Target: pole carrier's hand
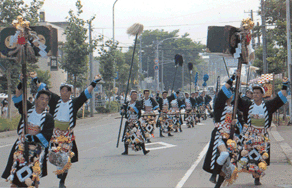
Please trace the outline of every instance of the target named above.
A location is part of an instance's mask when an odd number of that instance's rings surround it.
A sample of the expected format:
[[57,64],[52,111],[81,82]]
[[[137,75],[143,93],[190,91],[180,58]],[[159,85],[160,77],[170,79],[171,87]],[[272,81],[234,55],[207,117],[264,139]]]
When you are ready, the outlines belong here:
[[34,135],[27,134],[26,136],[25,134],[25,140],[28,142],[34,142],[38,141],[38,138]]
[[17,85],[17,89],[20,90],[22,89],[22,82],[21,82]]
[[290,81],[285,81],[287,82],[283,82],[282,85],[282,90],[287,90],[288,87],[290,83]]
[[236,75],[237,74],[233,74],[231,77],[226,83],[230,85],[231,86],[232,86],[234,79],[235,81]]
[[100,78],[93,80],[90,85],[93,85],[91,86],[95,87],[97,83],[102,79]]

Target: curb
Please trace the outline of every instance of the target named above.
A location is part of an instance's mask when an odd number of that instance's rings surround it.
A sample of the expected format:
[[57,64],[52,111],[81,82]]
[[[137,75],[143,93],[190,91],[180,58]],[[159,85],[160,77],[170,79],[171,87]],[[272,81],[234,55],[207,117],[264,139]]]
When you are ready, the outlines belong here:
[[282,149],[284,153],[287,158],[288,163],[291,165],[292,165],[292,149],[290,145],[289,147],[289,144],[285,142],[285,139],[281,136],[277,130],[277,127],[276,125],[272,123],[272,126],[270,127],[274,127],[276,130],[270,131],[272,135],[276,141],[280,146]]
[[[95,114],[95,116],[93,117],[89,117],[82,119],[77,119],[77,124],[79,121],[81,126],[82,125],[82,121],[84,121],[85,119],[85,121],[91,118],[104,118],[111,117],[117,114],[118,113],[112,113],[108,114]],[[17,131],[15,130],[10,131],[0,132],[0,138],[5,138],[15,136],[17,136]]]

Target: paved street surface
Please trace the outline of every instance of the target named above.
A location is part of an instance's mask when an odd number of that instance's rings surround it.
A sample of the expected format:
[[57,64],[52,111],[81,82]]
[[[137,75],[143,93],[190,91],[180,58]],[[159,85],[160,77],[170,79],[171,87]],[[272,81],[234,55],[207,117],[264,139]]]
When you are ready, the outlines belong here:
[[[134,152],[129,147],[129,156],[121,156],[124,149],[122,142],[117,149],[116,144],[120,119],[115,119],[119,114],[110,114],[86,119],[78,121],[75,131],[76,139],[79,151],[79,162],[72,165],[67,178],[66,185],[68,188],[73,187],[178,187],[196,187],[200,188],[207,187],[215,187],[208,180],[211,175],[202,170],[202,165],[204,160],[204,156],[213,126],[212,120],[209,118],[193,128],[188,128],[183,124],[183,133],[174,133],[173,137],[160,138],[158,130],[156,130],[152,143],[145,146],[152,151],[144,157],[142,151]],[[287,158],[279,144],[271,134],[272,143],[271,164],[262,180],[263,185],[258,187],[275,187],[292,188],[292,166],[288,164]],[[6,138],[0,138],[0,156],[1,160],[0,167],[2,173],[6,164],[9,152],[16,138],[14,135]],[[56,177],[53,173],[55,167],[49,163],[48,168],[48,176],[41,179],[41,183],[40,187],[58,187],[58,181]],[[251,175],[241,173],[232,188],[251,187],[255,187]],[[4,179],[0,179],[0,187],[9,187],[9,183],[6,183]]]

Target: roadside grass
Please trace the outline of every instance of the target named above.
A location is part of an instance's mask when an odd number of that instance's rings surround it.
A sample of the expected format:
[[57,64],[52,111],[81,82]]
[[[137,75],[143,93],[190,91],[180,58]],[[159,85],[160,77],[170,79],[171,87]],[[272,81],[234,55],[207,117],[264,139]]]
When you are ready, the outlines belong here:
[[19,115],[17,115],[15,116],[10,119],[8,119],[0,118],[0,132],[15,130],[16,130],[21,116]]

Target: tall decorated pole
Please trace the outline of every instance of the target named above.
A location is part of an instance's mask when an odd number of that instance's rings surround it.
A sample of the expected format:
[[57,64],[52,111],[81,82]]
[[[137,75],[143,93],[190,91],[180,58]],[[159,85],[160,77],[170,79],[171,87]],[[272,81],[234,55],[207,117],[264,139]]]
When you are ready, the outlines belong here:
[[[53,56],[57,57],[58,48],[57,47],[58,42],[57,33],[57,29],[53,28],[50,26],[30,26],[30,22],[25,20],[22,16],[17,16],[17,19],[12,22],[12,27],[0,28],[0,57],[6,59],[13,60],[21,66],[21,74],[20,78],[22,83],[17,86],[20,95],[22,89],[22,123],[19,125],[18,130],[19,142],[15,143],[17,149],[14,153],[20,152],[19,161],[17,158],[13,158],[13,164],[10,172],[10,176],[6,179],[12,182],[16,174],[20,181],[29,187],[38,187],[39,179],[40,175],[39,170],[40,160],[32,160],[32,156],[37,157],[31,153],[32,144],[29,145],[29,140],[27,136],[32,131],[28,129],[27,98],[27,64],[33,64],[37,62],[37,57],[40,56],[44,57]],[[18,164],[22,167],[20,168],[16,167]],[[38,157],[41,154],[37,154]]]
[[[233,119],[235,119],[238,105],[239,92],[240,84],[241,70],[242,64],[248,64],[249,60],[249,56],[251,52],[249,47],[251,39],[251,34],[250,30],[252,29],[254,25],[253,21],[249,18],[242,20],[241,28],[236,28],[232,26],[227,25],[227,26],[208,26],[207,48],[207,52],[216,53],[220,53],[225,56],[232,56],[238,60],[235,89],[235,102],[233,108]],[[230,135],[233,135],[234,131],[234,125],[232,125]],[[223,59],[225,62],[224,58]]]
[[195,79],[194,84],[195,82],[195,91],[196,93],[197,86],[198,76],[198,72],[196,72]]
[[[137,39],[140,34],[142,34],[144,26],[142,24],[136,23],[135,23],[127,30],[127,34],[134,36],[135,36],[134,48],[133,51],[131,64],[129,73],[129,77],[128,78],[126,91],[124,99],[124,104],[126,103],[128,90],[129,88],[129,81],[131,77],[131,75],[134,59],[135,51],[136,47]],[[118,136],[116,148],[117,147],[118,149],[120,136],[123,120],[123,116],[122,114]],[[124,131],[126,128],[127,127],[124,127]]]
[[[238,58],[238,64],[236,77],[235,92],[234,100],[235,100],[233,108],[233,113],[232,118],[235,119],[236,117],[238,105],[239,92],[240,84],[241,72],[242,64],[248,64],[249,62],[249,54],[251,53],[249,50],[248,45],[250,45],[251,39],[252,38],[251,34],[251,30],[254,26],[254,22],[253,22],[250,18],[242,20],[239,36],[240,42],[238,45],[238,48],[236,48],[236,53],[234,54],[234,58]],[[231,125],[230,135],[233,136],[235,131],[235,125]]]
[[203,87],[207,87],[207,82],[209,78],[209,75],[207,74],[206,73],[203,77],[203,81],[204,81],[202,85]]
[[188,67],[190,75],[190,95],[191,93],[191,85],[192,81],[191,83],[192,76],[192,73],[193,65],[190,61],[188,64]]
[[177,54],[176,53],[174,60],[175,58],[175,68],[176,68],[173,82],[171,91],[173,91],[174,87],[175,79],[176,79],[176,75],[178,66],[181,66],[182,68],[183,62],[183,57],[181,55]]

